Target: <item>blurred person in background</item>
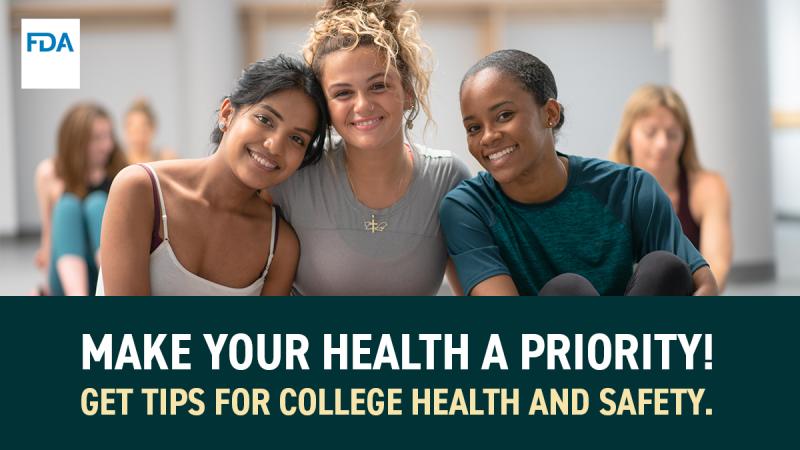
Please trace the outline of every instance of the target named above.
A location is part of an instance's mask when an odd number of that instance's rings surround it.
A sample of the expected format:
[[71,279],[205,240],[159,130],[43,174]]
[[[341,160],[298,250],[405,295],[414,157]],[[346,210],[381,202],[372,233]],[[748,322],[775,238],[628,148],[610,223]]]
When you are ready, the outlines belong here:
[[146,163],[160,160],[177,158],[177,154],[169,148],[163,148],[157,151],[153,146],[153,142],[157,127],[157,119],[151,106],[146,99],[141,98],[134,101],[126,113],[124,125],[125,141],[125,153],[130,164]]
[[36,169],[35,184],[42,226],[40,247],[36,253],[35,261],[39,268],[47,270],[48,287],[40,292],[55,295],[88,295],[94,291],[97,278],[101,222],[111,183],[116,174],[126,165],[126,160],[115,139],[111,118],[105,109],[94,103],[80,103],[69,109],[62,120],[58,133],[56,155],[41,162]]
[[681,224],[684,233],[709,263],[720,290],[724,289],[732,259],[731,200],[724,180],[719,174],[703,169],[699,161],[687,108],[677,92],[667,86],[645,85],[633,93],[626,104],[618,134],[611,150],[611,159],[617,162],[642,168],[652,174],[669,197]]

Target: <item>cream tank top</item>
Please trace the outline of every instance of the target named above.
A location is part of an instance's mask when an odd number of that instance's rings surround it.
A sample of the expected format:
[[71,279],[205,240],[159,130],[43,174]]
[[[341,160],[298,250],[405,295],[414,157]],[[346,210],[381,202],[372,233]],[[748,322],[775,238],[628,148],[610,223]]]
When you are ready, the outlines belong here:
[[[158,177],[153,167],[148,164],[139,164],[147,170],[157,192],[160,205],[155,205],[160,213],[163,227],[163,241],[150,254],[150,291],[152,296],[258,296],[261,292],[274,255],[277,225],[277,215],[274,205],[272,209],[272,225],[268,260],[265,268],[260,277],[250,285],[242,288],[235,288],[226,286],[210,281],[191,272],[183,266],[177,258],[170,244],[166,208]],[[104,292],[102,269],[98,277],[96,295],[103,296]]]

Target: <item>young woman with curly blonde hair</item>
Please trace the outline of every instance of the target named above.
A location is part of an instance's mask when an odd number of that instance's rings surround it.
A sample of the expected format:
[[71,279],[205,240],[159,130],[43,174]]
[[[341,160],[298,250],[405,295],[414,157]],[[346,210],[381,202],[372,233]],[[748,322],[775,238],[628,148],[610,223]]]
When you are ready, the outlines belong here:
[[439,290],[448,260],[439,224],[438,207],[445,194],[469,175],[466,166],[447,151],[433,150],[411,142],[407,134],[421,110],[429,117],[428,94],[430,75],[427,47],[419,35],[419,16],[396,1],[329,1],[318,13],[304,49],[304,56],[321,82],[327,101],[333,127],[340,138],[333,141],[319,165],[306,169],[270,191],[274,202],[280,206],[297,233],[302,249],[293,293],[305,295],[434,295]]

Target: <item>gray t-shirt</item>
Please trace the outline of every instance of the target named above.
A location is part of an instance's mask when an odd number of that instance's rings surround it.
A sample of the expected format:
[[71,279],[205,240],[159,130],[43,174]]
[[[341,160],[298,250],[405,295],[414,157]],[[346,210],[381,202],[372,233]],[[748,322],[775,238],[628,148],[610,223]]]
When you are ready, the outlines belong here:
[[297,233],[300,243],[300,258],[293,293],[301,295],[435,295],[441,284],[447,260],[447,253],[439,222],[439,206],[443,196],[470,175],[468,168],[450,152],[413,145],[413,173],[411,183],[405,195],[389,208],[374,211],[360,203],[354,196],[345,172],[343,144],[329,150],[318,164],[301,169],[283,183],[270,190],[274,202],[281,207],[285,217]]

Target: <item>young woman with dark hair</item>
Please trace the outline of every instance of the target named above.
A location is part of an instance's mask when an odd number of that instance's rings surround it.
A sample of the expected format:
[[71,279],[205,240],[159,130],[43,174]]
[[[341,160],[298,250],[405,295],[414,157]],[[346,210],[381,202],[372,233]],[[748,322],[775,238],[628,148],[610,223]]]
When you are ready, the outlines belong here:
[[304,63],[279,56],[252,64],[243,72],[232,94],[222,101],[212,139],[218,149],[210,156],[202,159],[163,161],[151,164],[131,166],[122,171],[112,187],[102,233],[102,275],[97,294],[124,295],[287,295],[293,282],[299,254],[298,241],[293,231],[277,212],[259,197],[258,192],[281,183],[302,167],[317,162],[323,150],[328,119],[325,99],[313,73]]
[[487,171],[452,190],[441,204],[441,218],[449,250],[465,292],[474,295],[696,295],[717,293],[716,283],[704,259],[684,235],[668,199],[653,177],[643,170],[596,159],[563,154],[555,150],[555,134],[564,122],[563,108],[558,101],[555,79],[548,66],[534,56],[518,50],[502,50],[485,57],[469,70],[462,81],[460,94],[462,115],[470,152]]

